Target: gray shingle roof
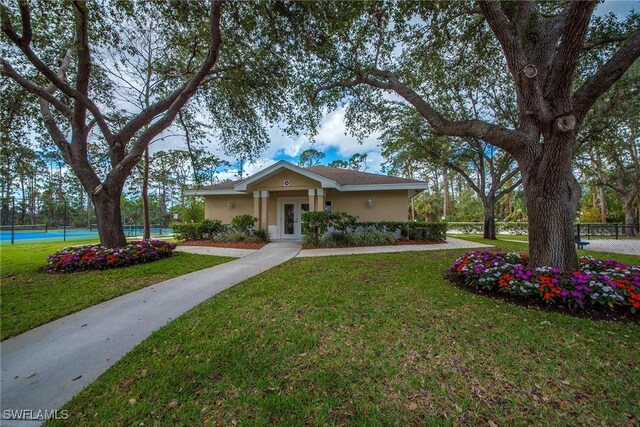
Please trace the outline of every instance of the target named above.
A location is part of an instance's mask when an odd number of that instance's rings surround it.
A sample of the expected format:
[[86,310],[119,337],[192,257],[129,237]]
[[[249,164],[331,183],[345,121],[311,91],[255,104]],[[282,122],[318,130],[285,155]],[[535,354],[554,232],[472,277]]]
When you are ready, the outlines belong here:
[[[340,185],[365,185],[388,184],[413,183],[422,183],[422,181],[385,175],[376,174],[326,166],[314,166],[305,168],[307,170],[330,180],[334,181]],[[205,190],[232,190],[239,180],[237,180],[201,187]]]

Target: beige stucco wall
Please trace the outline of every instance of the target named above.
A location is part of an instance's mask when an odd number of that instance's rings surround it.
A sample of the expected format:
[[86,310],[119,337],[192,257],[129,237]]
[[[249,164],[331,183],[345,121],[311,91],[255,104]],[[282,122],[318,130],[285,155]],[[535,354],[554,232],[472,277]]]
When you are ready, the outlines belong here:
[[[369,191],[341,192],[331,189],[327,191],[326,201],[332,201],[332,211],[343,211],[353,215],[357,215],[360,222],[379,221],[408,221],[408,210],[409,198],[407,190],[387,191]],[[367,202],[370,198],[373,203],[371,209]]]
[[[232,218],[238,215],[247,214],[254,214],[253,208],[254,210],[253,194],[248,194],[246,195],[231,195],[205,196],[205,219],[218,219],[226,224],[230,223]],[[230,202],[234,206],[230,209],[226,204]]]
[[[331,201],[333,211],[343,211],[358,216],[358,220],[362,222],[377,221],[408,221],[408,206],[409,200],[407,190],[387,191],[368,191],[342,192],[332,189],[325,189],[325,201]],[[253,193],[245,195],[231,195],[205,196],[205,218],[211,219],[216,218],[227,224],[237,215],[246,214],[254,215],[254,204]],[[287,191],[281,189],[270,193],[267,202],[268,225],[277,225],[277,214],[278,198],[299,197],[308,197],[307,190],[291,190]],[[367,202],[370,198],[373,203],[371,208]],[[233,208],[226,206],[230,202]]]

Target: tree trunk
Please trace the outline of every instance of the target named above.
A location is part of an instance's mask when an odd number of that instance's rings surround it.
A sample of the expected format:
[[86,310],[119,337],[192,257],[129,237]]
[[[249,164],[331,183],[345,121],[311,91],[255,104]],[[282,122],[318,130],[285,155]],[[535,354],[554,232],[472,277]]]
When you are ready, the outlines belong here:
[[149,203],[148,193],[149,171],[149,149],[148,145],[145,151],[144,167],[143,178],[142,195],[143,213],[143,239],[148,240],[150,239],[150,226]]
[[487,197],[483,200],[484,210],[484,238],[487,239],[496,240],[495,215],[495,205],[493,197]]
[[112,248],[115,247],[121,247],[126,245],[126,238],[123,227],[121,215],[121,205],[119,195],[110,196],[104,191],[93,197],[93,202],[96,209],[96,213],[100,243],[104,246]]
[[447,168],[443,169],[443,219],[445,219],[445,221],[449,213],[449,207],[450,203],[449,198],[449,190],[448,173],[446,169]]
[[89,193],[87,193],[87,228],[91,230],[92,229],[91,218],[91,213],[92,205],[91,198]]
[[536,268],[545,266],[556,267],[561,270],[577,270],[578,261],[574,238],[573,225],[580,196],[580,186],[569,169],[559,181],[546,180],[544,174],[537,173],[540,161],[535,161],[531,167],[521,167],[526,198],[527,211],[529,220],[528,224],[530,267]]
[[600,206],[601,219],[601,223],[606,223],[607,221],[606,202],[605,195],[603,187],[598,187],[598,194]]
[[633,203],[635,197],[625,196],[627,197],[623,197],[623,201],[625,217],[625,227],[624,234],[629,237],[635,237],[635,215]]

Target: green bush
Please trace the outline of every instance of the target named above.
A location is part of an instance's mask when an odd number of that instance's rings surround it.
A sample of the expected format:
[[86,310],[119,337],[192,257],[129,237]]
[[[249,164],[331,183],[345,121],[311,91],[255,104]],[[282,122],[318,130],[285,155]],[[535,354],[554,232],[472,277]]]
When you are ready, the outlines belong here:
[[254,237],[260,241],[265,242],[269,242],[270,240],[270,235],[268,231],[269,230],[264,229],[254,230],[253,237]]
[[201,240],[201,235],[198,230],[199,223],[173,223],[172,226],[174,233],[175,238],[180,241],[195,240]]
[[223,232],[225,228],[221,220],[215,219],[206,219],[197,224],[197,230],[200,239],[213,239],[215,235]]
[[223,233],[219,234],[214,237],[214,241],[219,242],[233,242],[244,241],[247,236],[246,234],[239,232],[235,230],[230,230]]
[[344,212],[324,212],[326,211],[314,212],[310,211],[303,213],[302,217],[303,227],[303,232],[308,236],[307,240],[317,245],[329,229],[332,228],[337,231],[344,233],[348,231],[353,231],[357,225],[357,217]]
[[381,221],[379,222],[365,222],[357,223],[356,226],[359,230],[364,231],[372,230],[382,232],[396,233],[399,232],[402,237],[413,240],[446,240],[447,223],[434,223],[403,221]]
[[501,233],[517,235],[528,235],[528,222],[496,222],[496,232]]
[[366,231],[356,232],[351,235],[353,244],[361,246],[368,246],[385,245],[392,244],[397,240],[392,232],[372,230],[364,230]]
[[255,235],[251,235],[239,232],[235,230],[230,230],[223,233],[219,234],[214,237],[214,241],[223,243],[236,242],[259,243],[265,241],[260,237]]
[[310,211],[302,213],[303,231],[306,235],[304,239],[305,244],[316,246],[319,244],[322,237],[327,231],[331,223],[332,213],[323,211]]
[[334,228],[336,231],[345,232],[355,229],[357,222],[357,217],[344,212],[337,211],[337,212],[330,213],[330,226]]
[[356,232],[347,232],[333,231],[321,237],[317,242],[305,235],[304,244],[310,246],[330,248],[333,247],[356,246],[371,246],[393,244],[396,240],[394,233],[374,230],[368,230]]
[[255,217],[249,214],[244,214],[242,215],[238,215],[233,218],[231,222],[231,229],[243,234],[248,235],[251,233],[258,218]]

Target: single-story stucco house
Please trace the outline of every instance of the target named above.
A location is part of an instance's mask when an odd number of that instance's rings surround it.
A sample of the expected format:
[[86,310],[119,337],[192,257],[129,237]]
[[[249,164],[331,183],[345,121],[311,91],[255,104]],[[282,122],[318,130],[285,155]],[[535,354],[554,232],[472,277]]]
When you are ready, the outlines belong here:
[[342,211],[358,216],[360,222],[381,221],[408,221],[408,208],[410,199],[427,188],[427,183],[415,180],[323,166],[316,166],[303,168],[285,161],[280,161],[259,172],[239,181],[222,183],[186,191],[185,195],[205,197],[205,219],[218,219],[225,223],[229,223],[233,217],[243,214],[250,214],[258,218],[257,226],[261,229],[267,229],[272,238],[281,239],[299,239],[302,233],[301,226],[301,214],[306,211]]

